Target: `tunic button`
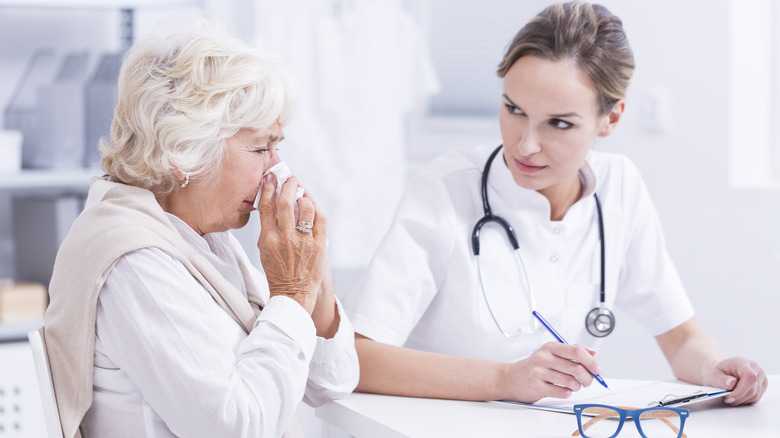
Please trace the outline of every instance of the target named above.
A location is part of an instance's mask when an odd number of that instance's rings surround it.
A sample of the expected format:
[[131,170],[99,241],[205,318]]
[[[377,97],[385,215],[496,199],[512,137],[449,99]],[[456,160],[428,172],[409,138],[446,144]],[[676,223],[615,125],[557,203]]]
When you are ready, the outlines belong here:
[[551,263],[557,263],[559,260],[559,256],[557,255],[552,255],[549,260],[550,260]]

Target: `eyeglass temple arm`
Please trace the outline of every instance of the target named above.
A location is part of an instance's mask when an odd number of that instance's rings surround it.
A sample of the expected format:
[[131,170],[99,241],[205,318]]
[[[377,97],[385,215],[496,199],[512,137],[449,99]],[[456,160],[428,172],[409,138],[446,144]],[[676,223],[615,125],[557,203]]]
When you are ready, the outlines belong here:
[[[590,408],[593,410],[601,410],[602,412],[597,416],[593,417],[587,422],[582,425],[582,429],[585,430],[589,429],[593,424],[605,418],[614,417],[614,415],[612,415],[615,411],[603,408]],[[668,417],[676,415],[667,411],[662,411],[655,414],[653,416],[644,418],[652,418],[660,420],[676,433],[679,434],[680,432],[679,428],[664,417]],[[572,433],[572,436],[580,436],[579,428]],[[624,407],[620,407],[621,409],[636,410],[636,408]],[[687,438],[687,434],[683,433],[681,438]]]

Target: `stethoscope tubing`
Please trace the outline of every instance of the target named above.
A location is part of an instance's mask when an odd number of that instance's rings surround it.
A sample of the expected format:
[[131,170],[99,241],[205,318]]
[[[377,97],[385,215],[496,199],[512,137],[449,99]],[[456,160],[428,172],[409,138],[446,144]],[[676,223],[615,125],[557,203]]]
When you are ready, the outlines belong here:
[[505,230],[508,238],[514,250],[519,250],[519,243],[512,227],[507,221],[499,216],[493,215],[488,198],[487,188],[488,176],[492,163],[502,147],[501,145],[492,152],[487,161],[482,174],[481,187],[481,196],[484,214],[477,222],[472,232],[472,249],[476,257],[480,252],[480,245],[479,236],[482,226],[490,222],[496,222]]
[[[499,145],[490,155],[486,162],[481,179],[481,197],[484,215],[476,222],[471,235],[473,253],[477,260],[477,267],[480,286],[487,301],[487,295],[484,289],[479,265],[480,245],[480,231],[485,224],[495,222],[504,229],[518,261],[529,294],[532,310],[536,310],[534,295],[530,285],[522,258],[519,253],[519,242],[512,226],[503,218],[493,214],[488,197],[488,177],[493,162],[504,145]],[[611,312],[605,308],[605,236],[602,207],[598,196],[594,191],[593,195],[596,203],[600,244],[600,290],[599,305],[586,315],[586,327],[593,336],[600,337],[608,335],[614,327],[614,317]],[[488,308],[494,320],[503,334],[507,337],[511,337],[498,322],[488,302]],[[594,321],[604,320],[599,317],[607,318],[609,322],[605,329],[601,329]]]

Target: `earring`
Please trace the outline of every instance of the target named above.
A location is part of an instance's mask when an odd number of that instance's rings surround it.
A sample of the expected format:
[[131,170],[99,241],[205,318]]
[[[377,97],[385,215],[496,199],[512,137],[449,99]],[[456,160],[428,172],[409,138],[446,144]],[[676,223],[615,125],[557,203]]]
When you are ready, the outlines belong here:
[[187,186],[189,182],[189,174],[185,174],[185,179],[182,181],[181,181],[179,185],[183,188]]

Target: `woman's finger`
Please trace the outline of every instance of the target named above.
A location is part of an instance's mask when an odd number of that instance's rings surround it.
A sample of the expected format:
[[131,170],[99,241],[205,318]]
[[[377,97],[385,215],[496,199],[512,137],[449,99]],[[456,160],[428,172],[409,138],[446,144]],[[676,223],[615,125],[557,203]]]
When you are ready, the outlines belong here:
[[260,188],[261,192],[258,208],[262,229],[269,230],[276,226],[276,209],[274,197],[276,182],[275,176],[271,173],[263,177],[263,183]]
[[584,385],[575,374],[572,368],[564,369],[564,371],[554,368],[550,370],[548,383],[554,385],[554,386],[563,388],[573,392],[579,391]]
[[[299,209],[303,199],[310,201],[314,209],[314,220],[310,221],[313,225],[313,236],[324,245],[327,240],[327,220],[325,214],[320,208],[314,196],[310,190],[309,191],[303,183],[299,183],[299,187],[304,188],[304,193],[303,197],[299,202]],[[303,217],[303,213],[299,213],[299,219]]]
[[304,228],[313,229],[315,222],[316,224],[317,217],[316,217],[314,204],[309,199],[305,198],[301,198],[296,201],[298,206],[298,220],[296,225],[304,227]]
[[592,374],[600,374],[601,370],[598,362],[588,350],[579,345],[559,344],[551,347],[554,355],[565,360],[560,371],[571,374],[586,386],[589,386],[593,378]]
[[320,246],[321,245],[326,246],[327,238],[327,219],[325,215],[315,204],[316,211],[315,212],[316,219],[313,230],[314,236]]
[[751,361],[750,364],[753,372],[742,373],[739,377],[737,384],[732,392],[727,398],[727,402],[734,405],[753,404],[760,400],[764,393],[768,382],[764,371],[756,363]]
[[290,177],[283,185],[279,196],[276,202],[277,217],[276,219],[280,230],[290,231],[294,230],[296,224],[294,212],[295,195],[297,187],[297,181],[294,177]]

